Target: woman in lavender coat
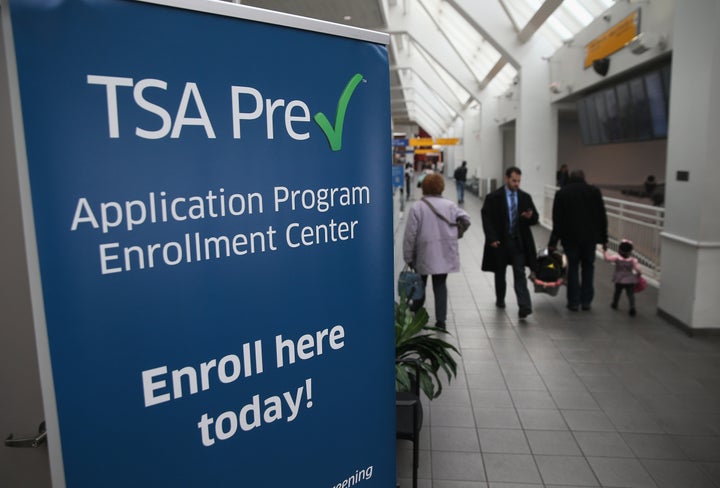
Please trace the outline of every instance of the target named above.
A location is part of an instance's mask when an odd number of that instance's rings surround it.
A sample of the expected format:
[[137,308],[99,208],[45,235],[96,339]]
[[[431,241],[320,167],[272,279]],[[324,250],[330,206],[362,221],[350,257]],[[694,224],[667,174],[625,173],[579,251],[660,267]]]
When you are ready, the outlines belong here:
[[457,226],[451,225],[435,213],[442,215],[450,222],[455,222],[459,218],[466,220],[469,226],[470,216],[452,201],[441,197],[444,187],[444,178],[438,174],[429,174],[422,182],[423,198],[414,204],[409,210],[403,243],[403,259],[420,274],[425,285],[428,275],[432,275],[432,282],[435,301],[436,327],[446,328],[447,306],[447,292],[446,281],[448,273],[460,271],[458,248]]

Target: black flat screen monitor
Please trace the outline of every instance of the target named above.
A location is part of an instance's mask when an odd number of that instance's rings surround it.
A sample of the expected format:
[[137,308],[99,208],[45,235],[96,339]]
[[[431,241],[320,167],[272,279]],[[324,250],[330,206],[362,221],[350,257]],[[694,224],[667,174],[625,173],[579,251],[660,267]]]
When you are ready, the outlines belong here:
[[668,115],[670,79],[671,72],[670,63],[666,64],[630,78],[622,79],[600,90],[586,95],[576,102],[579,124],[583,143],[587,145],[620,142],[631,142],[654,139],[666,138],[668,130]]

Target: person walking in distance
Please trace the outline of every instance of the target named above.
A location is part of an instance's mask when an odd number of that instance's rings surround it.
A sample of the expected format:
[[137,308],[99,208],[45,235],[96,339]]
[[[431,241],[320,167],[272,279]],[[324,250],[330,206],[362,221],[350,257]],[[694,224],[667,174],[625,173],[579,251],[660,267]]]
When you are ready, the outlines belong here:
[[456,187],[457,193],[458,203],[464,203],[464,190],[467,177],[467,162],[463,160],[461,166],[456,169],[453,175],[456,183]]
[[561,188],[567,184],[569,177],[569,170],[567,164],[562,164],[556,173],[556,186]]
[[530,226],[538,223],[538,213],[530,195],[519,189],[522,172],[518,167],[510,167],[505,171],[504,185],[486,196],[481,212],[484,232],[486,239],[482,264],[482,271],[493,271],[495,280],[496,307],[505,308],[506,280],[506,269],[508,265],[512,266],[515,292],[519,308],[519,318],[523,319],[532,313],[532,305],[525,273],[525,266],[534,271],[536,264],[536,250],[533,236]]
[[406,200],[409,200],[411,195],[411,183],[414,173],[413,164],[408,161],[405,165],[404,173],[406,190]]
[[567,308],[572,311],[590,310],[594,295],[594,263],[597,244],[602,244],[603,250],[607,249],[608,224],[606,212],[601,192],[598,188],[587,183],[583,170],[573,170],[567,184],[556,193],[553,204],[552,218],[553,228],[548,245],[549,250],[554,250],[560,240],[568,261],[567,278]]

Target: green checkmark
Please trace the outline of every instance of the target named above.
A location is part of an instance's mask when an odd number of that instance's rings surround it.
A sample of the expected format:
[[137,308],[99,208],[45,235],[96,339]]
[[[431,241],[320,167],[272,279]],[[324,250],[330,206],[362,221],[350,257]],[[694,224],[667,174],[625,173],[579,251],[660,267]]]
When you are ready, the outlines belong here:
[[334,128],[327,118],[322,112],[318,112],[314,117],[315,122],[320,126],[326,136],[331,147],[332,151],[340,151],[342,144],[342,135],[347,106],[354,91],[357,86],[363,78],[363,74],[355,74],[350,80],[343,91],[338,102]]

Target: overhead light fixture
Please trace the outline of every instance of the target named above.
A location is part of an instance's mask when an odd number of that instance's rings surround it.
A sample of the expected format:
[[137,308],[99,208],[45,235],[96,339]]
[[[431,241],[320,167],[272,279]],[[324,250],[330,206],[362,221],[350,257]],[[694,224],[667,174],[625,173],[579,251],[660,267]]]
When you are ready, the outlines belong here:
[[344,21],[345,20],[347,21],[352,20],[352,16],[348,15],[345,15],[344,17]]

